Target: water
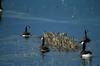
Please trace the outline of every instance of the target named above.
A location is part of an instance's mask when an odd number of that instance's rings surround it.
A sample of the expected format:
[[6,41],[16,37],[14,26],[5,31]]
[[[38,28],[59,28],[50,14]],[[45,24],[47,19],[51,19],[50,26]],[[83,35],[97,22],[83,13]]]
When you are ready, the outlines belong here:
[[[99,5],[97,1],[93,0],[88,4],[89,0],[85,0],[82,2],[78,1],[71,0],[73,1],[65,0],[42,0],[44,1],[36,0],[29,0],[31,1],[23,0],[20,1],[16,0],[3,0],[3,9],[4,9],[1,21],[0,22],[0,66],[100,66],[100,55],[99,51],[100,43],[100,29],[99,31],[100,25],[100,20],[99,7],[98,7]],[[88,34],[92,41],[89,43],[87,48],[92,51],[93,55],[93,57],[91,61],[83,60],[80,59],[80,51],[74,52],[65,52],[51,51],[47,53],[43,54],[40,52],[39,48],[41,44],[41,41],[39,37],[41,36],[43,32],[67,32],[78,41],[82,38],[83,34],[84,28],[88,29]],[[32,37],[31,37],[28,39],[24,39],[21,35],[24,30],[24,28],[26,25],[30,25],[32,29],[28,30],[32,33]],[[92,12],[88,12],[87,8],[94,9]],[[81,7],[78,6],[80,5]],[[96,6],[95,4],[96,2]],[[82,4],[79,4],[80,3]]]

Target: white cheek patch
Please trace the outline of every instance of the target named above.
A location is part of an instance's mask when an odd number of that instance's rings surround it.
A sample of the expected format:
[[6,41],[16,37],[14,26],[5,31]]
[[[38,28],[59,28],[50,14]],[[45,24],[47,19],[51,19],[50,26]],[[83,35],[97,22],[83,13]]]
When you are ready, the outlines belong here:
[[41,37],[41,40],[43,40],[43,37]]
[[82,40],[81,44],[83,45],[84,43]]
[[0,9],[0,12],[2,12],[2,9]]

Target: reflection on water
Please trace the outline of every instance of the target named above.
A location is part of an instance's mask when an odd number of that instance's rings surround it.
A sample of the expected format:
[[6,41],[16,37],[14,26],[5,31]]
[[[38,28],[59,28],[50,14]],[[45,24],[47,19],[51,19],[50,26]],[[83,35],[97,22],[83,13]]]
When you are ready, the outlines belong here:
[[2,12],[0,12],[0,23],[2,19]]
[[79,66],[92,66],[92,58],[88,59],[81,59],[81,65]]

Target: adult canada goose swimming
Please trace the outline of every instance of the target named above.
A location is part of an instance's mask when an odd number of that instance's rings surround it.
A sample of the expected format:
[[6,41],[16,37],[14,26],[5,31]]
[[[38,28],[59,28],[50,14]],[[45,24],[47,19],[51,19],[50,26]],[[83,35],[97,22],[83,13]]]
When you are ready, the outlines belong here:
[[42,43],[42,45],[40,49],[40,50],[42,53],[49,52],[49,48],[45,45],[45,40],[44,35],[41,39]]
[[88,59],[92,57],[92,52],[91,51],[87,51],[86,48],[86,43],[90,42],[90,40],[87,36],[87,31],[85,29],[85,36],[83,40],[81,42],[82,46],[82,50],[80,54],[82,59]]
[[25,30],[22,35],[24,38],[28,38],[32,35],[30,34],[32,33],[28,32],[28,27],[30,30],[30,26],[28,24],[25,28]]

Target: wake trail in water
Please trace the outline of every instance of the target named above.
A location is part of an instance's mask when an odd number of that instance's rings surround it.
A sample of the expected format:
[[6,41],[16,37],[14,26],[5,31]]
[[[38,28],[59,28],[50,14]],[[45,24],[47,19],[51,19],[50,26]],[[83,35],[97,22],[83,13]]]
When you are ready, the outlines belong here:
[[[76,20],[57,20],[57,19],[52,19],[53,18],[35,17],[29,14],[29,13],[25,13],[25,12],[17,12],[17,11],[6,10],[6,11],[4,11],[3,17],[10,17],[11,18],[23,19],[23,20],[32,20],[33,21],[34,20],[34,23],[36,21],[42,23],[42,22],[46,22],[46,23],[80,24],[80,25],[95,25],[95,26],[100,26],[100,24],[98,23],[98,21],[100,21],[100,19],[99,18],[94,18],[94,19],[80,19],[80,20],[78,20],[76,19]],[[97,22],[96,24],[95,22]],[[88,21],[88,22],[87,22]],[[95,23],[95,24],[94,23]]]
[[22,12],[10,11],[5,11],[5,13],[3,17],[9,17],[21,19],[29,20],[33,20],[44,21],[45,22],[46,20],[46,22],[59,23],[70,23],[68,21],[58,20],[46,18],[38,17],[34,17],[27,13]]

